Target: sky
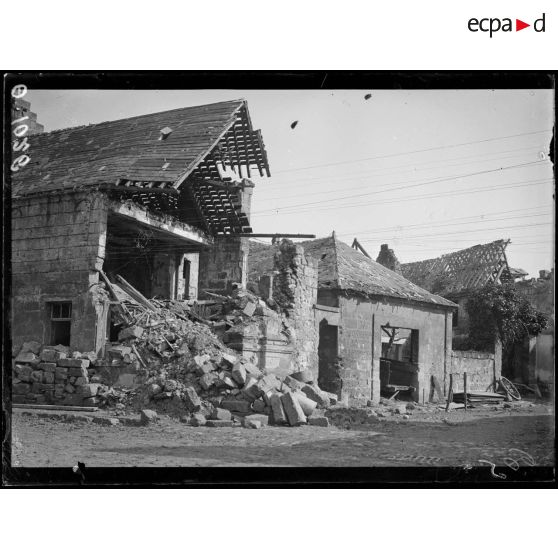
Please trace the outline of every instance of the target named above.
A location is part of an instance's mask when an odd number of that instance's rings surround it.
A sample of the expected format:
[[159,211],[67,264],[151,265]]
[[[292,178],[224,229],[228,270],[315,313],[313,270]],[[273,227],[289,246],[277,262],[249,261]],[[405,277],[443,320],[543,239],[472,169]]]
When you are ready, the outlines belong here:
[[509,266],[522,268],[536,278],[539,270],[554,268],[554,231],[553,170],[548,155],[553,123],[554,103],[552,90],[213,90],[30,90],[27,96],[45,131],[232,99],[246,98],[254,128],[261,129],[270,163],[271,178],[253,178],[256,184],[253,198],[251,224],[255,233],[306,233],[322,237],[335,232],[339,239],[349,244],[356,238],[375,259],[382,243],[388,243],[402,263],[426,259],[502,238],[512,240],[507,250]]

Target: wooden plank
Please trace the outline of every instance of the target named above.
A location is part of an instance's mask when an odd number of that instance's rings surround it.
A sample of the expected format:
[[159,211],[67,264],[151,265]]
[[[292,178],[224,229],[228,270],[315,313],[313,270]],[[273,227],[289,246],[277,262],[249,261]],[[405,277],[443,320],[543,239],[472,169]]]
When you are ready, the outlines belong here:
[[73,406],[67,405],[68,406],[60,405],[51,405],[29,404],[21,404],[13,403],[12,408],[28,409],[45,410],[60,410],[69,411],[90,412],[94,412],[98,411],[98,407]]
[[453,400],[453,374],[450,374],[449,377],[450,380],[449,387],[447,402],[445,410],[447,413]]
[[156,312],[157,308],[153,304],[131,285],[127,282],[124,278],[117,274],[116,277],[120,284],[120,287],[124,290],[139,302],[141,303],[150,310]]

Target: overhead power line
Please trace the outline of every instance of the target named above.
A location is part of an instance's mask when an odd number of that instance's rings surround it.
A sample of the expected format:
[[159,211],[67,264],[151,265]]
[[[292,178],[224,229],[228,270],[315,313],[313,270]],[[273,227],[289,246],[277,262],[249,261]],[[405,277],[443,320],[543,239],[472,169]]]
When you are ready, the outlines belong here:
[[543,130],[530,132],[506,136],[485,139],[468,142],[453,144],[397,153],[364,158],[360,159],[356,159],[316,165],[291,169],[275,170],[274,175],[279,174],[293,172],[303,170],[307,170],[361,162],[365,161],[382,159],[432,151],[452,148],[501,140],[550,132],[553,130],[547,129]]
[[[541,161],[533,161],[525,163],[491,169],[464,174],[446,177],[440,177],[435,179],[406,186],[402,186],[395,188],[389,188],[385,190],[378,190],[371,192],[343,196],[299,204],[290,205],[257,212],[252,212],[252,215],[272,213],[283,209],[298,208],[306,206],[315,206],[324,203],[332,202],[361,197],[399,190],[404,190],[442,182],[486,174],[503,171],[511,169],[525,167],[543,162]],[[386,186],[390,184],[382,184],[378,186]]]

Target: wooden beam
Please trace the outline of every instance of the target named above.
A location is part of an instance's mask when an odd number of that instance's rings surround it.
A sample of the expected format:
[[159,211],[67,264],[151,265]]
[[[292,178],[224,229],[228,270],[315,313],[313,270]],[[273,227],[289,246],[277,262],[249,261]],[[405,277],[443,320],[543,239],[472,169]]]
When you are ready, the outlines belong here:
[[109,204],[109,209],[111,213],[127,218],[157,230],[165,232],[180,239],[196,244],[205,245],[211,245],[214,241],[200,229],[179,221],[168,219],[155,215],[143,207],[138,205],[131,201],[126,202],[112,201]]

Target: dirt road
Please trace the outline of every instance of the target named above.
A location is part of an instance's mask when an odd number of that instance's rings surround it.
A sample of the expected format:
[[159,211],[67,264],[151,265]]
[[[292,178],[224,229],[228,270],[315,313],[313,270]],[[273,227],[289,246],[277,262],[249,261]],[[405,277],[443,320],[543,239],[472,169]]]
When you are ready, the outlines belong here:
[[148,427],[112,426],[59,421],[13,411],[12,457],[14,466],[41,467],[72,467],[79,459],[90,467],[163,466],[294,466],[298,467],[347,466],[369,467],[380,466],[475,466],[483,459],[502,466],[506,457],[514,457],[523,465],[554,465],[554,418],[549,408],[541,405],[527,412],[468,415],[464,421],[464,415],[455,412],[437,422],[419,420],[385,420],[350,430],[304,426],[299,428],[266,427],[259,430],[239,428],[194,428],[169,419],[162,419],[160,423]]

